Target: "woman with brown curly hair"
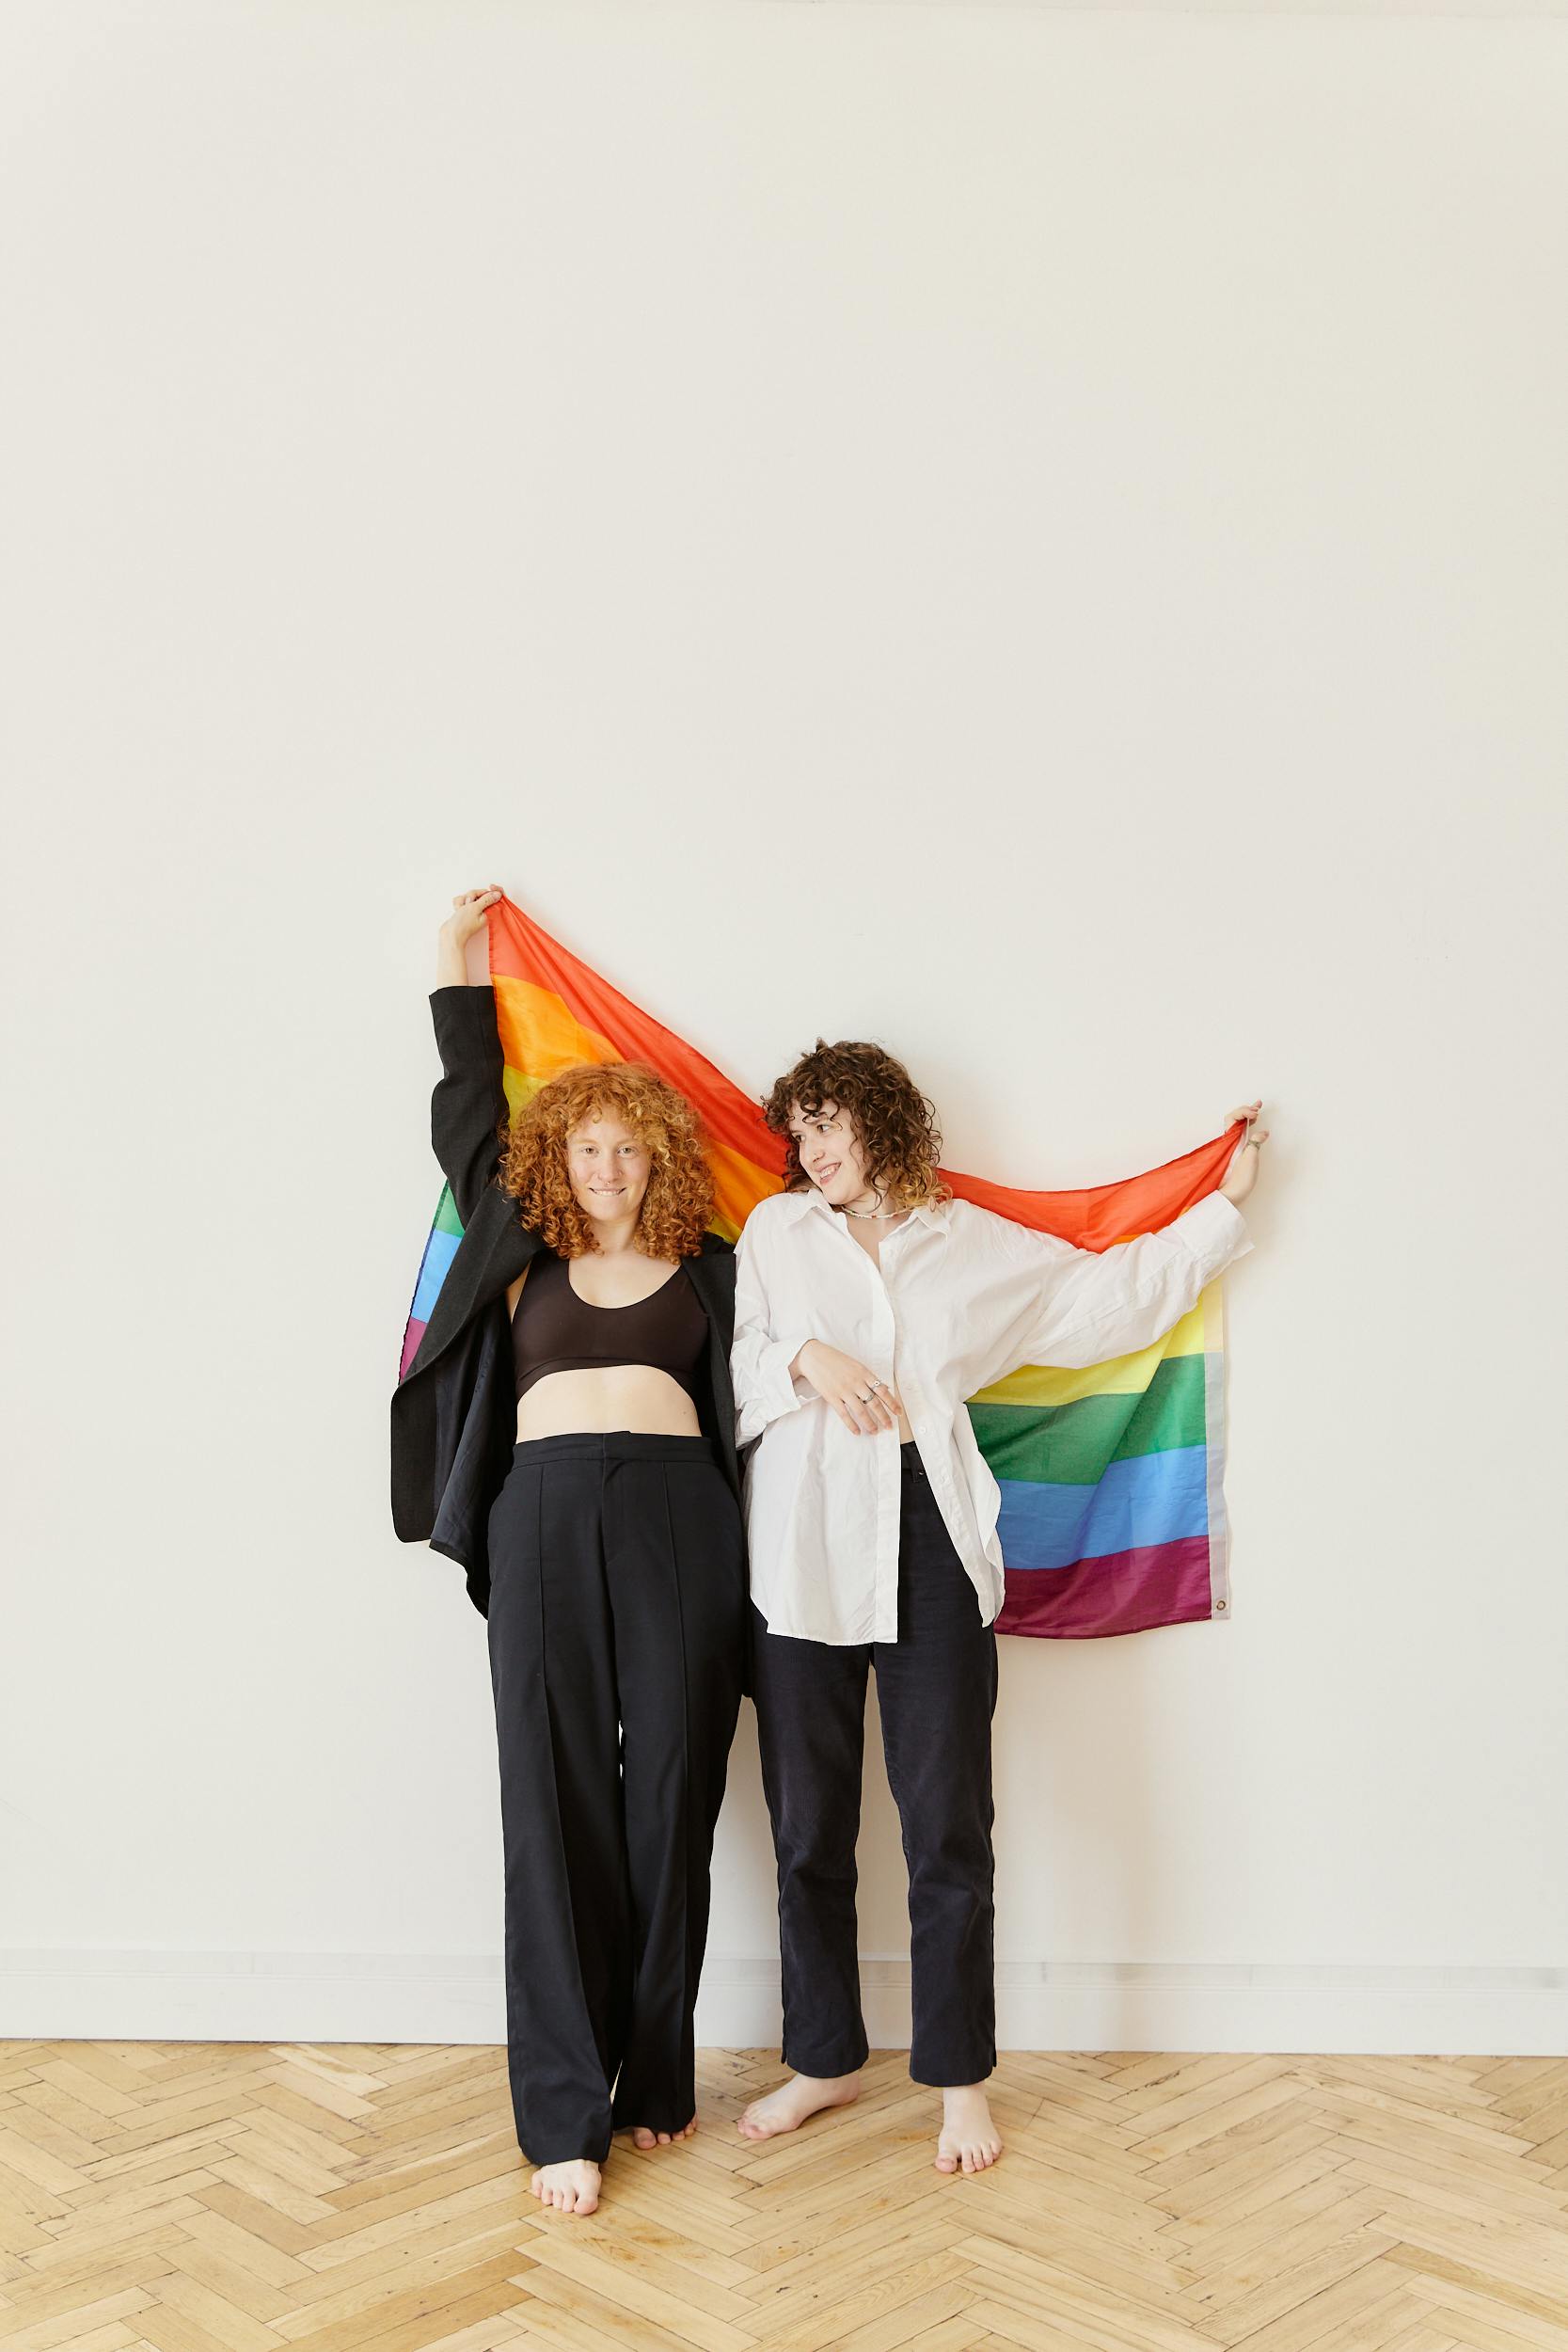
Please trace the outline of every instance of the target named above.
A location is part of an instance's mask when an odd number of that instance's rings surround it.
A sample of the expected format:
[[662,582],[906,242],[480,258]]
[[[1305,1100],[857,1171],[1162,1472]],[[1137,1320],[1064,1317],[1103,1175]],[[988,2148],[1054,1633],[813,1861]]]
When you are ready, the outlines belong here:
[[693,2011],[707,1928],[711,1849],[743,1682],[746,1581],[728,1368],[734,1294],[734,1252],[707,1229],[714,1199],[696,1114],[678,1091],[641,1064],[583,1065],[554,1075],[508,1120],[492,988],[467,985],[465,948],[499,892],[462,893],[442,928],[433,1009],[444,1073],[433,1098],[433,1135],[465,1232],[436,1311],[458,1302],[439,1331],[434,1315],[402,1389],[404,1430],[415,1428],[418,1383],[431,1352],[450,1362],[461,1322],[488,1317],[463,1401],[424,1408],[434,1421],[465,1423],[431,1519],[435,1540],[483,1579],[497,1721],[505,1867],[505,1961],[509,2076],[519,2142],[534,2164],[533,2193],[562,2213],[593,2212],[613,2132],[628,2129],[640,2149],[671,2144],[695,2129]]
[[1161,1230],[1093,1253],[952,1198],[939,1179],[935,1115],[902,1064],[876,1044],[818,1042],[771,1090],[764,1116],[787,1143],[785,1191],[753,1210],[738,1244],[733,1377],[746,1472],[756,1710],[763,1775],[777,1852],[786,2083],[744,2111],[741,2135],[763,2139],[854,2098],[868,2044],[859,1999],[855,1896],[867,1674],[875,1667],[885,1758],[909,1864],[912,2017],[911,2075],[944,2094],[936,2164],[942,2172],[983,2170],[1003,2153],[984,2087],[995,2062],[991,1724],[998,1686],[994,1621],[1004,1598],[998,1487],[976,1444],[964,1401],[1023,1363],[1085,1367],[1151,1344],[1187,1312],[1223,1265],[1253,1248],[1238,1208],[1257,1179],[1256,1103],[1229,1115],[1249,1121],[1223,1185]]

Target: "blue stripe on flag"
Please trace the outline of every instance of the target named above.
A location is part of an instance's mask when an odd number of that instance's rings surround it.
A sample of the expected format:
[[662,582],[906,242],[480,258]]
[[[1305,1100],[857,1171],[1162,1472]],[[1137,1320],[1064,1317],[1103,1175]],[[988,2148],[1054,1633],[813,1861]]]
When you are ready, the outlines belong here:
[[410,1319],[427,1321],[459,1245],[459,1237],[433,1230],[427,1245],[410,1313]]
[[1111,1463],[1098,1485],[1041,1485],[1002,1480],[998,1535],[1009,1569],[1060,1569],[1084,1560],[1208,1533],[1207,1446],[1169,1449]]

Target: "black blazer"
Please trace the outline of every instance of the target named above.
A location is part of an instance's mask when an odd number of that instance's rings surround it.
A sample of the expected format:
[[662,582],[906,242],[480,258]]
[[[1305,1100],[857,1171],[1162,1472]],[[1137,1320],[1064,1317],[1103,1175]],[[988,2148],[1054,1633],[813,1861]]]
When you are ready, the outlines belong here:
[[[438,988],[429,997],[443,1072],[432,1096],[432,1139],[464,1230],[418,1350],[391,1399],[391,1502],[395,1533],[405,1541],[422,1541],[465,1567],[468,1597],[487,1615],[490,1581],[486,1519],[511,1462],[516,1424],[514,1363],[505,1293],[544,1242],[521,1223],[516,1201],[498,1184],[508,1111],[493,989],[465,985]],[[700,1427],[714,1439],[739,1508],[741,1501],[729,1364],[734,1318],[735,1262],[731,1245],[707,1233],[701,1256],[685,1262],[710,1324],[707,1375],[698,1401]]]

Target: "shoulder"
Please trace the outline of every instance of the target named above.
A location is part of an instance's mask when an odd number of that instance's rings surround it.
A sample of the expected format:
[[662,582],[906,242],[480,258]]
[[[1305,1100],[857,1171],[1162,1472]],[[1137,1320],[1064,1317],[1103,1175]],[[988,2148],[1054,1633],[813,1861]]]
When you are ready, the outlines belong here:
[[737,1250],[745,1257],[753,1258],[760,1252],[769,1254],[783,1236],[810,1214],[810,1198],[804,1192],[779,1192],[766,1197],[755,1204],[747,1216],[736,1245]]
[[971,1246],[1006,1246],[1008,1237],[1020,1231],[1011,1221],[967,1200],[955,1197],[942,1203],[938,1213],[941,1223],[951,1239]]
[[1036,1264],[1043,1258],[1070,1252],[1070,1246],[1043,1229],[1032,1227],[968,1200],[954,1199],[947,1206],[947,1230],[952,1240],[973,1259],[987,1259],[1006,1264]]
[[494,1197],[498,1204],[496,1214],[513,1228],[528,1252],[555,1256],[537,1226],[527,1223],[516,1197],[507,1192],[497,1183],[493,1182],[487,1192],[486,1200]]
[[809,1210],[810,1196],[803,1190],[771,1193],[756,1203],[748,1216],[743,1231],[747,1235],[756,1232],[779,1230]]
[[485,1187],[462,1231],[465,1238],[481,1231],[488,1243],[507,1232],[528,1251],[542,1250],[547,1247],[538,1230],[525,1221],[517,1197],[504,1188],[498,1177],[493,1176]]
[[708,1232],[704,1234],[700,1251],[693,1257],[689,1257],[682,1262],[698,1286],[710,1285],[721,1295],[733,1295],[736,1278],[736,1257],[734,1246],[720,1235]]

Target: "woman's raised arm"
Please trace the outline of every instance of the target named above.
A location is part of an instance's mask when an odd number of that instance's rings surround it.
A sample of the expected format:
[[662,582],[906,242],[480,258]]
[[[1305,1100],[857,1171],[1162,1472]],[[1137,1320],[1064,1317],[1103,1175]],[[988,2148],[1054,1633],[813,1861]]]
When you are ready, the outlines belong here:
[[977,1268],[988,1268],[991,1279],[979,1281],[972,1318],[988,1367],[985,1385],[1023,1364],[1084,1368],[1151,1346],[1190,1311],[1213,1278],[1254,1247],[1239,1204],[1255,1186],[1265,1131],[1253,1126],[1261,1102],[1239,1106],[1226,1123],[1245,1120],[1248,1132],[1236,1145],[1223,1184],[1160,1228],[1094,1252],[977,1209],[962,1210]]
[[432,1143],[450,1186],[460,1220],[466,1225],[500,1163],[507,1107],[503,1080],[504,1060],[496,1020],[493,990],[489,982],[468,985],[465,947],[502,893],[492,887],[461,893],[439,933],[436,985],[430,1001],[443,1073],[432,1094]]

